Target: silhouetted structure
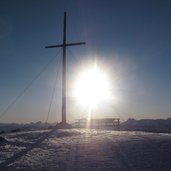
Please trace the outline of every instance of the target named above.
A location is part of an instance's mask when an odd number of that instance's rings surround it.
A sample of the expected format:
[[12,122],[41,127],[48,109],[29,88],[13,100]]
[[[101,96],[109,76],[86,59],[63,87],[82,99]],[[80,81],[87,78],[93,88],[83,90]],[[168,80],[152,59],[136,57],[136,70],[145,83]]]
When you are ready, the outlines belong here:
[[67,123],[66,118],[66,47],[69,46],[81,45],[85,44],[85,42],[71,43],[67,43],[66,40],[66,12],[64,12],[64,18],[63,35],[63,43],[61,44],[49,46],[44,47],[47,48],[55,48],[62,47],[63,51],[62,68],[62,122],[58,124],[57,123],[57,128],[70,128],[71,126]]
[[108,118],[92,119],[88,120],[84,118],[82,119],[77,119],[74,126],[76,128],[88,128],[103,129],[109,129],[120,130],[120,119],[118,118]]

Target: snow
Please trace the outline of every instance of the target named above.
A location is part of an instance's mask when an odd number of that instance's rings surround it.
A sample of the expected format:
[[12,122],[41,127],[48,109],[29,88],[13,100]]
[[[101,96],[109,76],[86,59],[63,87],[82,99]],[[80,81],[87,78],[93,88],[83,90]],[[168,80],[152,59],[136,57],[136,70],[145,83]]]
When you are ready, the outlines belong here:
[[114,170],[119,171],[167,171],[171,170],[171,134],[151,133],[137,132],[96,130],[76,129],[72,129],[70,130],[56,130],[34,131],[23,132],[4,134],[0,141],[0,171],[14,171],[18,170],[25,171],[33,171],[37,170],[46,171],[44,170],[53,171],[110,171]]

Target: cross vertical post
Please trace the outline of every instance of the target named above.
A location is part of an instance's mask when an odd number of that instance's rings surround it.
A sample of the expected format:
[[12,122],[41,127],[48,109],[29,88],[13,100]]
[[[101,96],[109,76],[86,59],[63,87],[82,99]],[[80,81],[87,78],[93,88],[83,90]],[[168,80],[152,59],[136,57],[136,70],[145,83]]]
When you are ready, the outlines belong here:
[[66,12],[64,12],[64,20],[63,35],[63,56],[62,67],[63,65],[62,70],[62,76],[63,74],[62,81],[62,122],[65,123],[66,123]]
[[66,119],[66,48],[67,46],[84,45],[85,43],[86,42],[71,43],[67,43],[66,40],[66,12],[64,12],[63,34],[63,43],[58,45],[54,45],[44,47],[46,48],[53,48],[62,47],[63,51],[62,66],[62,122],[57,125],[58,128],[68,128],[69,123],[68,125]]

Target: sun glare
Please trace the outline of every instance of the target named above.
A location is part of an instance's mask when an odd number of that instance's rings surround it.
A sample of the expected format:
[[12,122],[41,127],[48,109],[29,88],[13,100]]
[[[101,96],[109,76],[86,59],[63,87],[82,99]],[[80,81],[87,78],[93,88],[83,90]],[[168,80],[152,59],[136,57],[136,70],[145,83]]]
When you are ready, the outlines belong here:
[[106,100],[110,98],[109,86],[109,82],[105,74],[99,69],[95,66],[91,69],[87,70],[80,74],[80,75],[77,81],[76,82],[75,91],[75,95],[78,101],[82,104],[90,107],[94,107],[95,106],[102,101]]

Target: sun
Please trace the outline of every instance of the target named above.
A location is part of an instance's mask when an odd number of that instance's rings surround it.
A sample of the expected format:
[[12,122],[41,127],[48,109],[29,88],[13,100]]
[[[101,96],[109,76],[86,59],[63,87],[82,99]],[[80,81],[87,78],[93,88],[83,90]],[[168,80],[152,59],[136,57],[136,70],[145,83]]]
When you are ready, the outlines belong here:
[[91,69],[87,69],[81,73],[76,81],[75,87],[74,89],[74,93],[77,99],[81,104],[89,107],[93,107],[100,103],[101,102],[110,98],[110,88],[109,81],[107,78],[107,77],[104,72],[102,72],[95,64]]

